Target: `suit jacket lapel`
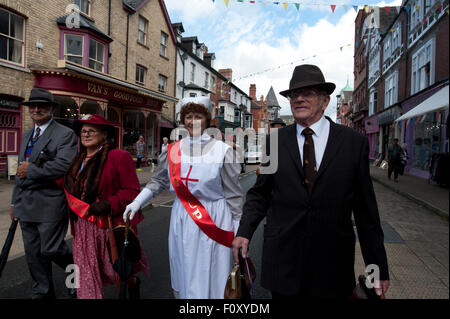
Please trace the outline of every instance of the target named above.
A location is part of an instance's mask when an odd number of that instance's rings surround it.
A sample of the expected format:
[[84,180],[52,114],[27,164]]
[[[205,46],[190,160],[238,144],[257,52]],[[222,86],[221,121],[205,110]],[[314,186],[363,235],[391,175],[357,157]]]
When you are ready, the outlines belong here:
[[328,139],[323,158],[316,178],[316,182],[320,177],[326,169],[329,164],[333,159],[340,148],[341,143],[343,142],[342,129],[339,125],[336,124],[327,117],[330,122],[330,130]]
[[30,157],[30,162],[35,162],[38,158],[40,153],[43,149],[48,143],[51,139],[51,134],[55,127],[55,122],[53,119],[52,121],[41,136],[40,136],[38,140],[34,146]]
[[288,152],[293,160],[294,164],[298,171],[301,177],[303,178],[303,174],[302,161],[299,150],[298,140],[297,139],[297,135],[296,124],[294,123],[293,125],[286,127],[287,132],[288,136],[288,143],[285,144],[285,146],[288,150]]
[[20,163],[20,162],[25,160],[25,152],[26,150],[32,134],[34,132],[33,128],[25,133],[23,137],[22,142],[20,149],[19,158],[19,165]]

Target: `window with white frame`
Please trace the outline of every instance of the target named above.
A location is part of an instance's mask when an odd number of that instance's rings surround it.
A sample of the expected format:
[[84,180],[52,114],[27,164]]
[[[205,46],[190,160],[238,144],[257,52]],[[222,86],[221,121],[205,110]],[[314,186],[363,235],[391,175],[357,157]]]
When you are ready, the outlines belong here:
[[429,86],[433,83],[434,53],[434,39],[431,39],[416,52],[412,57],[412,63],[411,94],[418,92]]
[[193,63],[191,63],[191,67],[190,80],[193,84],[195,80],[195,73],[196,65]]
[[74,34],[65,34],[64,49],[64,56],[65,60],[71,61],[82,65],[83,63],[83,36]]
[[84,13],[89,16],[90,14],[90,0],[75,0],[74,3],[76,5],[79,7],[80,11]]
[[140,65],[136,65],[136,83],[138,83],[142,85],[145,85],[147,69],[144,67]]
[[24,22],[24,18],[5,10],[0,7],[0,60],[4,60],[15,63],[20,64],[24,63],[23,59],[25,42],[24,41],[25,26]]
[[105,46],[101,43],[92,39],[90,39],[89,52],[89,67],[98,71],[103,72],[104,70],[104,52]]
[[165,92],[167,88],[167,77],[163,75],[159,75],[158,78],[158,90],[162,92]]
[[216,91],[216,81],[214,77],[212,75],[211,78],[211,91],[217,92]]
[[392,73],[392,74],[385,78],[385,108],[386,108],[392,105],[397,102],[398,81],[398,72],[396,71]]
[[207,72],[205,72],[205,77],[204,86],[207,90],[208,89],[209,81],[209,73]]
[[167,57],[167,45],[168,35],[165,33],[161,31],[160,49],[160,55],[164,57]]
[[147,36],[148,20],[141,16],[139,16],[138,19],[138,42],[144,45],[146,45]]

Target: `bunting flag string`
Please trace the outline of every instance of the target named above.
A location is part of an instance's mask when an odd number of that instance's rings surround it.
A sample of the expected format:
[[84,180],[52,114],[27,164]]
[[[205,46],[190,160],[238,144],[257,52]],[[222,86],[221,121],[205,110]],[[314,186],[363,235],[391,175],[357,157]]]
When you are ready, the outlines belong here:
[[[258,4],[256,3],[263,4],[265,8],[268,4],[272,4],[276,6],[282,5],[286,12],[290,4],[294,6],[298,12],[300,9],[300,3],[304,9],[305,8],[317,6],[327,6],[331,8],[332,13],[335,13],[336,7],[343,7],[346,12],[348,11],[348,6],[351,5],[356,13],[361,6],[368,15],[374,8],[382,8],[388,13],[395,8],[399,12],[401,6],[385,6],[383,7],[367,5],[345,4],[314,3],[310,3],[294,1],[284,1],[282,2],[278,1],[256,0],[234,0],[238,3],[243,3]],[[405,5],[404,8],[409,15],[409,11],[413,8],[417,10],[420,10],[422,6],[418,5],[414,6],[409,5]],[[227,8],[229,7],[230,0],[223,0]],[[439,14],[442,10],[444,6],[439,5],[438,10]],[[449,14],[449,10],[447,8],[446,13]],[[426,8],[431,6],[429,5],[425,5]],[[215,0],[212,0],[213,3],[216,3]]]
[[[232,79],[233,82],[263,74],[268,72],[272,72],[283,67],[289,66],[295,64],[293,63],[302,62],[314,58],[320,55],[328,54],[335,51],[336,50],[329,50],[327,51],[315,54],[311,56],[296,60],[270,68],[260,71],[253,73],[248,74],[237,78]],[[340,52],[342,52],[343,48],[352,46],[352,44],[347,44],[339,47]],[[227,84],[230,82],[229,80]]]

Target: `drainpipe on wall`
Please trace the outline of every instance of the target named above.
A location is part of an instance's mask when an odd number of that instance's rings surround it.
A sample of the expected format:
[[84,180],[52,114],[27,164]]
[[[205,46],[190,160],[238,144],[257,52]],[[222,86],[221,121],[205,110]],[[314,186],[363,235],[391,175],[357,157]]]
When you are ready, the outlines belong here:
[[125,62],[125,80],[127,80],[128,66],[128,60],[129,40],[129,26],[130,16],[134,14],[136,12],[134,8],[130,7],[128,4],[124,3],[123,4],[123,8],[127,13],[127,20],[126,25],[127,23],[126,30],[126,43]]

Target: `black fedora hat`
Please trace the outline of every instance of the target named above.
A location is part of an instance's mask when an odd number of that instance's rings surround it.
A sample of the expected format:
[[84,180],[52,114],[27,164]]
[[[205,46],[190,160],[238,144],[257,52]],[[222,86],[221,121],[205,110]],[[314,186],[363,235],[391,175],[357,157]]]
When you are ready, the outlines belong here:
[[289,90],[282,91],[278,94],[288,97],[291,92],[298,89],[308,87],[321,87],[329,95],[333,92],[336,86],[335,84],[330,82],[326,82],[323,75],[321,71],[317,66],[313,65],[304,64],[295,67],[289,86]]
[[29,105],[42,104],[52,105],[55,106],[59,104],[54,101],[54,99],[52,93],[47,90],[40,88],[33,88],[30,93],[30,96],[28,101],[21,103],[24,105],[31,106]]

